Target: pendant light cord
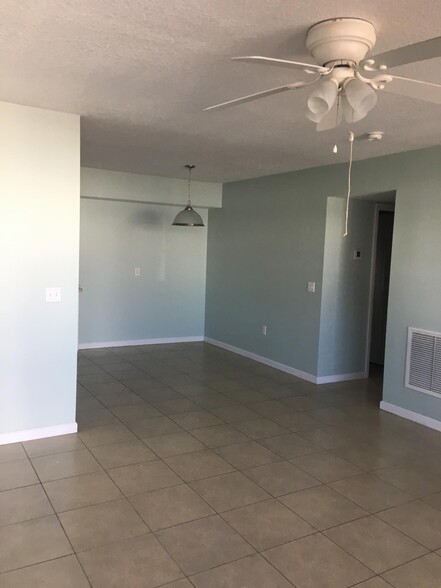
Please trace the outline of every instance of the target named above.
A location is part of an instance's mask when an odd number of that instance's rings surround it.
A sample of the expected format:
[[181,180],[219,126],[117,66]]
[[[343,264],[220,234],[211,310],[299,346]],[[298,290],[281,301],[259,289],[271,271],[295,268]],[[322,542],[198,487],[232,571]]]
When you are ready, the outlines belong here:
[[349,133],[350,153],[349,161],[348,176],[348,185],[346,201],[345,222],[345,231],[343,235],[344,237],[348,235],[348,222],[349,204],[351,192],[351,176],[353,156],[353,151],[354,133],[350,131]]
[[191,206],[191,178],[192,168],[194,168],[190,165],[188,165],[188,193],[187,206]]

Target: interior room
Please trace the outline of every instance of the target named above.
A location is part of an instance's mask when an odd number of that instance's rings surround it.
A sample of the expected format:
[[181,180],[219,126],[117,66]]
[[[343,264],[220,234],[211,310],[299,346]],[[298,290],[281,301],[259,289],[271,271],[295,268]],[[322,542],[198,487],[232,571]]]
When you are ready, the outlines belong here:
[[435,0],[353,3],[316,1],[246,0],[239,2],[133,0],[89,3],[3,0],[0,44],[3,57],[0,91],[1,151],[0,165],[1,327],[0,412],[0,588],[437,588],[441,587],[441,13]]

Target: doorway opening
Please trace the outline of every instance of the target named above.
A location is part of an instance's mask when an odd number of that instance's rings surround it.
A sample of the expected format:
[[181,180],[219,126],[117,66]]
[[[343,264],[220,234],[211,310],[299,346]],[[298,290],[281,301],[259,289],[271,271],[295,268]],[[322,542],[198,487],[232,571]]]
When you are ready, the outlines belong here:
[[366,362],[370,379],[382,379],[384,366],[387,319],[392,247],[394,220],[394,203],[377,204],[373,238],[373,250],[371,276],[370,315],[370,325],[368,339]]

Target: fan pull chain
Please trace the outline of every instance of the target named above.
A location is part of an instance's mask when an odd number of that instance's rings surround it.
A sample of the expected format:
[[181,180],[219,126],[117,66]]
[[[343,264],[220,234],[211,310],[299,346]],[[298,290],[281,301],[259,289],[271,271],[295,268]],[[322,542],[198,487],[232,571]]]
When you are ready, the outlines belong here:
[[345,231],[343,235],[345,238],[348,234],[348,222],[349,204],[351,192],[351,175],[353,156],[353,151],[354,133],[350,131],[349,133],[350,153],[349,161],[348,176],[348,185],[346,201],[345,224]]

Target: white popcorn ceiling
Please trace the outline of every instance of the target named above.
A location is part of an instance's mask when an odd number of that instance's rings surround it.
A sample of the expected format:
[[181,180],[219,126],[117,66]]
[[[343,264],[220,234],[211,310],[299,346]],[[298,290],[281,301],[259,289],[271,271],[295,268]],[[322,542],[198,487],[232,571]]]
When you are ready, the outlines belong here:
[[[438,0],[332,0],[105,0],[2,0],[0,27],[0,100],[80,114],[82,118],[82,162],[83,166],[185,178],[184,163],[197,163],[194,179],[214,181],[236,180],[346,161],[348,146],[342,143],[337,156],[331,152],[337,132],[316,133],[314,125],[303,116],[308,90],[283,94],[222,111],[203,113],[203,107],[308,77],[298,71],[229,62],[230,56],[255,54],[309,61],[304,49],[305,32],[315,21],[342,16],[361,17],[373,22],[377,30],[376,53],[441,35],[441,8]],[[382,93],[374,111],[353,127],[357,135],[374,130],[386,131],[382,142],[359,141],[355,146],[355,160],[441,144],[441,106]],[[394,73],[441,84],[441,58],[394,69]],[[347,140],[346,126],[337,131],[339,141]]]

